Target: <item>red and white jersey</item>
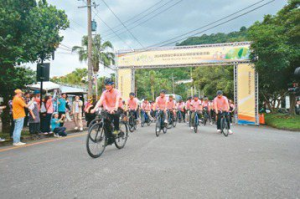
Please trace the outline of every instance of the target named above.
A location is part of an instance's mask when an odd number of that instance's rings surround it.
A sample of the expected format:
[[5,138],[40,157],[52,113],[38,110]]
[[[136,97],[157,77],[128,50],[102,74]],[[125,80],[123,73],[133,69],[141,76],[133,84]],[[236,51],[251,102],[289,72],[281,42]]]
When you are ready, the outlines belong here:
[[191,105],[190,109],[193,111],[197,111],[202,110],[202,105],[200,100],[195,101],[194,99],[191,103]]

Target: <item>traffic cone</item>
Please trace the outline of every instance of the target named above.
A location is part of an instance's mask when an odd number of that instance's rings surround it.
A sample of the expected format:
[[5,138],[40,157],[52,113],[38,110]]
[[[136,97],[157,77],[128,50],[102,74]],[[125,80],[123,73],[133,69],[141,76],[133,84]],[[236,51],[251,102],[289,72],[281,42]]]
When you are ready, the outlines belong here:
[[265,120],[263,112],[262,114],[259,114],[259,120],[260,124],[265,124]]

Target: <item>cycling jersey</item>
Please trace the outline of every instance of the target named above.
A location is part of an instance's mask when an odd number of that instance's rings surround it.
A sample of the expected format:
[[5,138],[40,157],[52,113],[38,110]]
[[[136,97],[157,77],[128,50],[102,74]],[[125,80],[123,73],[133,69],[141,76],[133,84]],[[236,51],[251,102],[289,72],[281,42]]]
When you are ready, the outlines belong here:
[[193,111],[197,111],[202,110],[202,105],[200,100],[194,101],[196,100],[193,100],[190,105],[191,105],[190,109]]
[[184,107],[185,107],[185,103],[183,102],[177,104],[177,109],[181,111],[183,111]]
[[191,101],[189,99],[186,103],[186,106],[187,110],[190,110],[191,106],[190,108]]
[[164,110],[166,107],[166,97],[160,97],[160,96],[156,98],[156,108],[161,109],[159,110]]
[[174,100],[170,101],[168,101],[167,104],[167,109],[169,110],[173,110],[176,106],[176,105]]
[[138,100],[135,98],[131,99],[128,99],[127,103],[129,111],[130,110],[136,110],[138,106]]
[[120,92],[116,89],[109,90],[111,91],[105,90],[102,94],[100,100],[100,104],[102,104],[104,109],[108,111],[111,111],[115,109],[115,106],[118,99],[119,103],[119,108],[123,108],[122,107],[121,95]]
[[215,109],[217,108],[218,111],[224,111],[228,112],[229,110],[228,111],[229,107],[228,100],[225,96],[220,97],[222,98],[215,97],[214,102]]
[[207,108],[209,111],[211,108],[211,103],[208,101],[204,101],[202,104],[203,108]]
[[145,103],[147,102],[143,102],[141,106],[141,109],[145,111],[150,111],[151,110],[150,103],[149,102]]

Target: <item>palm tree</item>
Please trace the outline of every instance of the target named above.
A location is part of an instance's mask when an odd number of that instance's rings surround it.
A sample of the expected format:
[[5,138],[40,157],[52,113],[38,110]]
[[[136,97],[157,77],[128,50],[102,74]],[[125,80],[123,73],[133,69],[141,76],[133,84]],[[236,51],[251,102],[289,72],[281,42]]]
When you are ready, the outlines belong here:
[[[110,41],[106,41],[102,44],[101,38],[102,37],[98,34],[93,37],[92,54],[92,60],[93,70],[96,74],[99,70],[100,63],[102,63],[106,68],[110,65],[115,63],[114,58],[115,57],[114,53],[106,51],[111,49],[112,51],[113,47]],[[82,41],[82,46],[75,46],[72,48],[72,52],[77,52],[79,56],[79,61],[82,62],[87,60],[88,58],[88,38],[87,36],[83,36]]]

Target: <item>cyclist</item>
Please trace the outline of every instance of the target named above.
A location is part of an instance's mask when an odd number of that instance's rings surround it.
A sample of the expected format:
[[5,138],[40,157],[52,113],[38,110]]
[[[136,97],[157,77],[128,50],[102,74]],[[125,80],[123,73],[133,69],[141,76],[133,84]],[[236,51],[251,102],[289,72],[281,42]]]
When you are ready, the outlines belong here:
[[216,119],[216,116],[214,108],[214,104],[212,100],[210,102],[209,108],[210,106],[210,115],[212,122],[214,121],[215,123]]
[[199,101],[199,97],[196,95],[195,94],[192,103],[191,101],[190,108],[192,112],[191,117],[191,125],[192,123],[191,129],[193,129],[194,123],[195,112],[197,112],[200,120],[203,108],[200,99]]
[[95,108],[91,110],[91,113],[94,113],[97,109],[99,107],[103,106],[103,109],[108,112],[108,117],[109,115],[110,120],[113,120],[114,127],[114,131],[113,134],[116,135],[119,133],[119,117],[123,110],[122,109],[122,105],[121,96],[120,92],[116,89],[114,87],[114,82],[112,79],[108,78],[104,81],[106,91],[103,92],[100,98],[100,99],[95,106]]
[[[229,111],[229,105],[228,100],[224,95],[223,97],[223,93],[220,89],[218,92],[217,90],[217,97],[215,97],[214,102],[214,106],[215,112],[217,116],[217,132],[220,133],[221,133],[221,120],[222,112],[228,113]],[[229,124],[228,126],[229,130],[229,134],[233,134],[234,133],[230,130],[230,126],[229,119],[230,118],[226,117],[227,123]]]
[[[157,109],[163,111],[163,113],[162,118],[163,118],[165,123],[168,123],[168,117],[166,113],[167,104],[167,100],[165,96],[166,92],[165,90],[161,90],[160,92],[160,96],[156,98],[155,106],[154,107],[156,111]],[[160,111],[156,112],[159,113],[159,112]]]
[[171,95],[170,94],[169,99],[167,102],[167,109],[170,113],[170,118],[171,116],[172,120],[174,120],[174,116],[176,113],[175,111],[176,107],[176,103],[173,98],[173,95]]
[[145,116],[142,114],[145,113],[146,113],[147,118],[145,118],[145,120],[146,122],[148,118],[149,121],[150,117],[150,113],[151,109],[150,104],[147,98],[146,97],[141,105],[141,113],[142,111],[141,117]]
[[180,102],[177,104],[177,110],[181,112],[181,114],[182,118],[180,118],[184,121],[182,122],[185,122],[185,104],[182,99],[178,101]]
[[207,97],[204,97],[204,100],[202,104],[203,106],[203,110],[206,111],[209,117],[210,118],[208,118],[211,125],[212,125],[211,116],[211,111],[210,113],[211,107],[211,105]]
[[150,107],[151,111],[150,114],[152,118],[155,118],[156,114],[155,106],[155,102],[151,101],[150,102]]
[[191,109],[190,104],[192,100],[192,97],[188,97],[188,98],[185,104],[185,108],[187,111],[187,118],[186,116],[187,120],[187,122],[188,124],[191,118],[191,112],[190,107]]
[[135,99],[135,95],[132,91],[129,95],[129,98],[127,102],[127,110],[130,112],[128,113],[133,112],[133,114],[135,118],[136,121],[138,117],[137,118],[138,114],[137,116],[138,105],[138,101],[136,97]]

